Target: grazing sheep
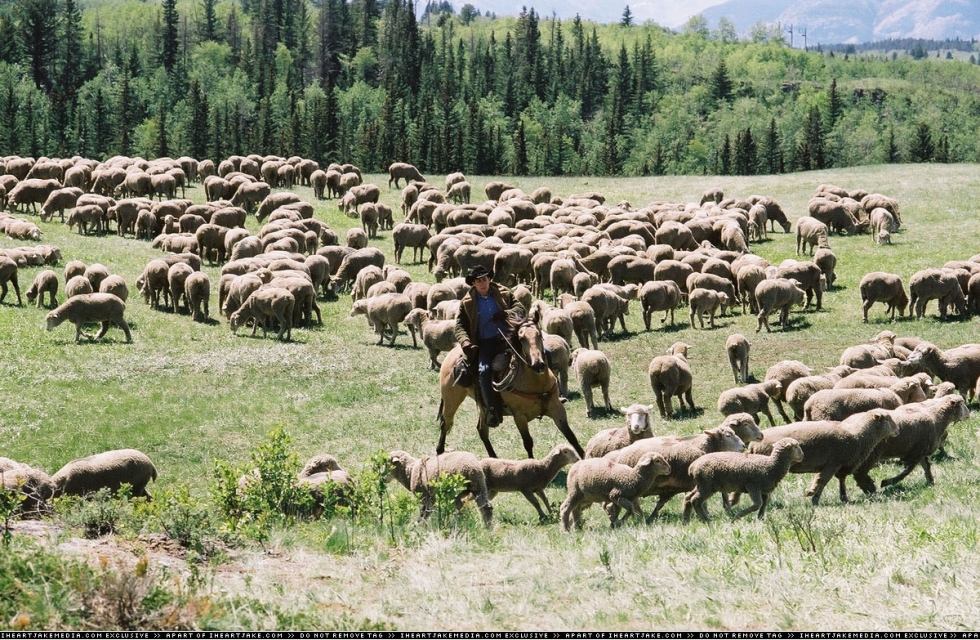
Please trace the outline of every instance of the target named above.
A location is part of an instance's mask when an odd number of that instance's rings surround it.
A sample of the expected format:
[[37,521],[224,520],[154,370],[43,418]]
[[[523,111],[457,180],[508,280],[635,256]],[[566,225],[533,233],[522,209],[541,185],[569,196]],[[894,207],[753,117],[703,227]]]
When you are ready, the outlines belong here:
[[731,492],[748,493],[752,501],[751,505],[735,513],[732,518],[737,519],[756,511],[758,519],[762,519],[771,494],[793,465],[802,461],[805,455],[798,441],[788,436],[775,442],[769,455],[720,452],[706,454],[693,462],[688,470],[697,485],[684,499],[683,522],[688,523],[693,510],[704,523],[709,521],[705,502],[717,492]]
[[291,340],[291,331],[295,300],[294,296],[285,289],[273,287],[273,288],[260,288],[249,295],[240,308],[233,312],[229,318],[232,332],[237,334],[237,329],[246,323],[249,319],[253,320],[252,336],[254,336],[260,323],[263,329],[263,339],[267,336],[267,321],[273,318],[278,322],[279,329],[277,339],[282,340],[285,331],[287,340]]
[[795,281],[779,278],[764,280],[757,285],[754,294],[759,306],[758,321],[756,332],[760,331],[763,325],[770,331],[768,317],[772,311],[776,309],[780,311],[778,324],[785,329],[788,324],[789,311],[792,306],[803,304],[806,294]]
[[838,477],[841,503],[848,503],[845,478],[859,469],[882,440],[895,436],[898,432],[896,424],[889,411],[882,409],[875,409],[849,417],[843,422],[824,421],[814,422],[797,422],[763,430],[763,440],[749,445],[749,453],[770,454],[773,444],[783,438],[790,437],[798,441],[803,451],[803,460],[792,465],[790,473],[818,473],[806,493],[814,506],[818,505],[823,490],[832,477]]
[[[383,344],[386,328],[391,330],[390,346],[393,346],[398,333],[398,324],[404,321],[413,308],[413,303],[406,295],[397,293],[385,293],[375,297],[359,300],[355,302],[348,317],[354,317],[362,314],[367,316],[368,321],[379,335],[378,345]],[[412,332],[413,346],[417,346],[417,342],[414,332]]]
[[863,316],[863,322],[868,323],[868,311],[875,302],[882,302],[886,304],[886,312],[891,312],[891,320],[894,321],[897,308],[900,317],[904,315],[909,302],[901,277],[896,275],[883,272],[872,272],[865,275],[860,282],[859,287],[862,302]]
[[389,453],[389,470],[385,480],[395,479],[411,492],[421,496],[420,517],[427,518],[434,508],[435,498],[430,482],[443,475],[461,474],[466,481],[466,489],[455,500],[457,511],[462,508],[464,496],[472,495],[480,509],[485,526],[491,527],[493,510],[490,500],[482,463],[471,453],[459,451],[419,458],[415,458],[406,452],[396,450]]
[[778,380],[781,384],[780,394],[772,399],[785,423],[791,422],[783,407],[782,402],[786,400],[786,393],[789,385],[795,380],[804,377],[809,376],[813,374],[813,370],[801,362],[793,360],[785,360],[772,365],[767,371],[764,380]]
[[54,495],[55,488],[50,476],[43,471],[7,458],[0,458],[0,490],[18,493],[23,497],[13,514],[19,516],[40,515],[49,511],[48,503]]
[[786,388],[785,397],[787,402],[794,411],[794,419],[798,421],[803,419],[805,402],[817,391],[832,388],[843,378],[857,371],[855,368],[845,365],[840,365],[821,375],[803,376],[792,381]]
[[[491,458],[482,459],[481,463],[486,483],[489,499],[493,500],[499,492],[520,492],[538,512],[540,522],[546,522],[553,509],[546,496],[545,490],[561,469],[580,460],[579,456],[569,444],[564,443],[557,446],[547,455],[540,459],[510,460]],[[546,511],[541,506],[536,496],[544,503]]]
[[827,225],[820,221],[809,216],[803,216],[797,220],[797,245],[796,254],[799,255],[806,250],[808,244],[809,246],[809,253],[812,257],[815,248],[829,248],[828,237],[828,229]]
[[846,365],[859,369],[865,369],[873,367],[883,360],[895,357],[894,342],[897,336],[893,332],[886,330],[878,333],[868,344],[855,345],[846,349],[842,354],[839,364]]
[[83,276],[79,275],[80,276],[73,276],[66,284],[66,298],[71,298],[78,295],[89,294],[94,292],[90,281]]
[[677,341],[666,351],[667,355],[658,356],[653,358],[648,368],[648,376],[656,398],[658,409],[662,418],[669,421],[673,413],[671,396],[677,396],[682,409],[686,398],[689,409],[693,412],[694,408],[691,389],[692,383],[692,373],[687,360],[687,351],[691,346]]
[[836,280],[836,272],[837,258],[833,251],[825,247],[820,247],[816,252],[813,261],[820,269],[826,280],[827,289],[832,288]]
[[816,299],[816,310],[822,310],[822,295],[827,287],[827,281],[820,269],[815,263],[810,261],[794,262],[778,268],[775,275],[777,279],[787,279],[794,280],[797,284],[806,294],[806,301],[802,308],[807,309],[815,295]]
[[41,308],[46,293],[49,297],[48,307],[54,309],[57,305],[57,293],[59,285],[57,274],[51,270],[43,270],[36,275],[31,286],[27,291],[25,295],[29,303],[34,301],[37,308]]
[[22,306],[22,301],[17,276],[17,272],[18,268],[16,262],[5,256],[0,256],[0,301],[1,303],[8,293],[8,282],[12,284],[17,297],[17,305]]
[[83,276],[87,267],[85,263],[79,260],[73,260],[68,262],[65,266],[64,276],[66,283],[72,278],[76,276]]
[[923,342],[917,346],[908,357],[908,361],[913,365],[919,366],[932,375],[938,377],[941,381],[953,383],[958,392],[969,400],[973,399],[977,382],[980,377],[980,344],[972,343],[962,345],[943,351],[931,343]]
[[625,427],[607,429],[599,432],[590,439],[585,449],[585,458],[603,457],[608,453],[625,447],[640,439],[653,437],[650,421],[650,413],[655,405],[634,404],[627,407],[621,407],[620,411],[625,417]]
[[736,333],[731,335],[726,341],[726,350],[734,378],[735,384],[743,383],[747,383],[749,378],[749,358],[750,344],[747,340],[744,335]]
[[769,400],[779,395],[783,385],[777,380],[770,380],[760,383],[747,385],[727,390],[721,393],[718,400],[718,411],[726,416],[738,413],[745,413],[751,415],[754,421],[758,422],[758,414],[763,412],[769,420],[771,426],[776,425],[768,406]]
[[707,313],[709,316],[709,327],[714,329],[714,317],[716,312],[724,315],[730,299],[727,294],[708,289],[697,288],[689,293],[690,318],[691,328],[695,328],[694,318],[697,316],[701,329],[704,329],[703,314]]
[[396,262],[400,264],[403,253],[406,247],[411,247],[413,251],[413,262],[417,262],[424,256],[423,253],[428,241],[432,237],[428,227],[424,225],[403,222],[396,225],[392,231],[391,235],[394,243],[394,250]]
[[424,346],[428,351],[430,359],[430,369],[438,371],[441,365],[436,359],[439,352],[450,352],[455,345],[455,337],[454,332],[455,320],[433,320],[427,310],[415,308],[405,317],[404,321],[414,335],[420,335]]
[[808,421],[830,420],[839,421],[855,414],[867,411],[874,408],[894,409],[903,404],[903,399],[896,391],[901,391],[908,395],[911,386],[919,387],[911,383],[901,381],[886,389],[842,389],[836,388],[820,390],[813,394],[804,405],[804,419]]
[[766,279],[766,273],[762,266],[753,264],[746,264],[738,269],[736,277],[737,286],[742,303],[742,314],[746,314],[747,309],[754,314],[759,312],[758,304],[755,298],[755,290],[759,283]]
[[891,245],[892,243],[891,236],[890,232],[885,229],[881,229],[874,237],[876,244],[883,245]]
[[925,269],[917,272],[910,278],[909,288],[910,292],[910,299],[909,318],[914,310],[916,319],[921,319],[924,314],[928,301],[934,299],[938,300],[940,319],[945,321],[947,317],[947,308],[950,304],[954,305],[958,314],[963,314],[967,310],[963,292],[953,270],[945,269]]
[[171,265],[168,271],[168,283],[170,290],[172,305],[172,309],[174,313],[178,312],[180,299],[183,299],[185,312],[190,313],[188,301],[185,292],[184,284],[187,278],[194,272],[191,267],[183,263],[178,263]]
[[878,444],[865,462],[853,474],[860,487],[868,493],[874,493],[875,486],[869,475],[870,470],[880,461],[886,459],[899,459],[905,467],[898,475],[881,481],[882,488],[898,483],[913,471],[917,465],[921,465],[928,485],[934,484],[930,458],[944,442],[949,425],[969,418],[969,411],[962,396],[953,394],[919,403],[905,404],[889,412],[896,424],[898,432],[896,437],[883,440]]
[[339,504],[350,506],[352,494],[354,489],[353,479],[340,465],[334,456],[327,454],[319,454],[308,461],[297,475],[296,482],[298,486],[309,488],[314,497],[314,516],[318,516],[322,511],[326,497],[332,497]]
[[46,315],[46,328],[49,332],[65,321],[71,321],[76,326],[75,343],[79,342],[82,335],[91,338],[87,334],[83,334],[82,328],[85,323],[101,322],[101,329],[93,338],[97,340],[102,338],[108,330],[110,325],[114,324],[123,330],[128,343],[133,341],[130,329],[123,316],[126,304],[115,295],[104,293],[89,293],[72,297]]
[[665,323],[669,314],[672,327],[674,323],[674,311],[681,300],[681,291],[675,282],[668,280],[648,281],[641,286],[638,294],[643,310],[643,318],[647,332],[651,330],[651,319],[654,311],[664,311],[664,316],[661,320],[661,324]]
[[582,301],[587,303],[593,309],[597,330],[607,336],[611,334],[618,318],[624,334],[626,333],[625,318],[629,310],[629,299],[625,298],[611,290],[598,285],[590,288],[583,294]]
[[124,278],[113,274],[101,281],[99,288],[99,293],[108,293],[116,296],[124,302],[127,302],[129,293],[128,286]]
[[671,470],[669,463],[660,454],[649,452],[643,454],[634,466],[617,463],[607,458],[594,458],[581,460],[573,464],[567,475],[568,494],[560,507],[561,530],[568,532],[573,528],[582,529],[581,512],[592,503],[612,503],[608,511],[612,529],[617,527],[623,522],[618,517],[620,508],[626,509],[627,513],[642,519],[643,515],[638,501],[658,478],[669,474]]
[[131,485],[131,497],[151,498],[146,486],[150,480],[157,480],[157,470],[147,455],[135,449],[122,449],[104,452],[69,462],[50,478],[55,488],[55,497],[63,495],[77,495],[82,496],[106,488],[117,493],[123,483]]
[[191,312],[193,320],[198,322],[202,322],[210,318],[209,310],[210,288],[210,280],[206,273],[202,272],[193,272],[184,280],[184,289],[185,301]]
[[608,357],[602,351],[583,348],[578,348],[571,352],[571,365],[581,386],[582,393],[586,401],[587,417],[592,418],[596,416],[592,392],[592,388],[597,386],[601,388],[604,401],[604,407],[607,412],[614,411],[608,393],[609,388],[611,368]]
[[[164,260],[157,259],[149,262],[140,276],[136,279],[136,287],[143,294],[144,300],[152,308],[159,308],[160,296],[162,292],[164,307],[170,307],[169,296],[170,289],[168,280],[169,266]],[[66,284],[66,293],[71,283]]]

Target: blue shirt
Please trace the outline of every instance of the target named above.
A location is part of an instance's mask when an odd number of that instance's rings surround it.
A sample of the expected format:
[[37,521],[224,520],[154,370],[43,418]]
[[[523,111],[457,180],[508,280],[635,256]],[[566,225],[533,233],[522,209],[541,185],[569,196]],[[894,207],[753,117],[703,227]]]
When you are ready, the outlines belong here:
[[502,310],[493,298],[492,293],[482,297],[479,293],[475,292],[479,322],[478,323],[480,336],[479,341],[501,338],[501,330],[505,335],[509,328],[507,321],[495,321],[492,319],[495,314]]

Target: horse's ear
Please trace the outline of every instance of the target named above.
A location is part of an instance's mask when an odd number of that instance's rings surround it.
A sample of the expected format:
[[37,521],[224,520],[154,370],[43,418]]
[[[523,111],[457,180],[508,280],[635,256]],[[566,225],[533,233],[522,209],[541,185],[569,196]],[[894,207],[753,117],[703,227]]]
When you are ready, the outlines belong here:
[[536,324],[538,324],[540,320],[539,306],[532,306],[531,310],[528,312],[527,317],[528,320]]

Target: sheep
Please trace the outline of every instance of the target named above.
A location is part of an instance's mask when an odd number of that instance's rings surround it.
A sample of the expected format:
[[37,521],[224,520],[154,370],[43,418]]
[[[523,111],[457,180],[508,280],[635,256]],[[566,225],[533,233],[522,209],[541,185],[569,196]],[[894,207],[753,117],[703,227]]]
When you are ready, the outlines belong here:
[[827,280],[817,265],[810,261],[794,262],[778,267],[775,278],[795,280],[797,284],[806,294],[806,301],[802,308],[807,309],[815,295],[816,299],[816,310],[822,310],[822,295],[827,287]]
[[881,460],[894,458],[901,460],[905,467],[898,475],[881,480],[881,488],[896,484],[912,472],[917,465],[921,465],[928,485],[935,484],[931,469],[930,457],[943,444],[949,425],[969,418],[969,411],[962,396],[953,394],[919,403],[905,404],[889,412],[897,425],[898,436],[881,441],[868,458],[853,474],[858,485],[868,493],[874,493],[875,486],[869,475],[870,470]]
[[740,267],[737,271],[736,280],[737,286],[741,300],[743,316],[746,312],[747,308],[754,314],[759,312],[757,300],[755,298],[755,290],[759,283],[766,279],[766,273],[762,266],[753,264],[747,264]]
[[394,243],[394,251],[396,262],[400,264],[403,253],[406,247],[411,247],[413,251],[413,262],[419,261],[423,256],[423,252],[429,239],[432,237],[428,227],[424,225],[403,222],[396,225],[392,231],[391,235]]
[[22,307],[23,303],[21,297],[20,290],[17,278],[17,272],[18,268],[16,262],[5,256],[0,256],[0,301],[1,303],[8,293],[8,282],[12,285],[17,297],[17,305]]
[[703,313],[709,314],[709,327],[714,329],[714,317],[717,310],[723,316],[730,300],[727,294],[708,289],[698,288],[690,292],[688,297],[690,309],[690,317],[691,329],[695,328],[694,318],[697,316],[701,329],[704,329]]
[[124,278],[117,275],[110,275],[101,282],[99,286],[99,292],[112,294],[120,298],[123,302],[127,302],[129,293],[128,286]]
[[233,333],[237,333],[237,329],[246,323],[249,319],[253,320],[252,337],[261,323],[263,330],[263,339],[267,334],[267,321],[273,317],[277,320],[279,327],[277,339],[282,340],[285,331],[287,341],[291,339],[291,331],[295,300],[294,296],[288,291],[281,288],[274,287],[269,289],[262,288],[258,289],[249,295],[238,309],[232,313],[229,319],[231,327]]
[[759,307],[758,320],[756,331],[758,333],[764,324],[768,332],[770,331],[768,316],[775,308],[780,310],[779,320],[778,324],[785,329],[788,324],[790,306],[803,304],[806,294],[795,281],[779,278],[762,280],[757,286],[754,293]]
[[943,381],[953,382],[958,392],[969,400],[973,399],[977,382],[980,377],[980,344],[972,343],[966,344],[943,351],[931,343],[923,342],[916,347],[909,356],[908,361],[913,365],[920,366],[927,372]]
[[661,320],[661,325],[666,321],[669,313],[672,327],[675,323],[674,316],[674,311],[681,299],[681,291],[675,282],[668,280],[662,281],[648,281],[641,286],[638,295],[642,306],[644,323],[647,331],[651,330],[651,319],[654,311],[664,311],[664,316]]
[[[369,322],[380,336],[377,345],[383,345],[386,328],[391,330],[390,346],[393,346],[398,334],[398,323],[403,322],[413,308],[412,302],[405,294],[393,293],[386,293],[375,297],[356,301],[348,317],[354,317],[358,315],[366,315]],[[412,332],[413,346],[417,346],[417,342],[414,332]]]
[[587,417],[592,418],[596,417],[592,391],[592,387],[600,387],[603,395],[605,411],[609,412],[614,411],[608,394],[611,368],[608,357],[602,351],[583,348],[578,348],[571,352],[571,365],[580,384],[586,403]]
[[892,243],[891,236],[890,232],[885,229],[881,229],[874,237],[876,244],[883,245],[891,245]]
[[566,340],[558,335],[542,332],[542,338],[546,353],[548,367],[557,377],[559,393],[562,398],[566,398],[568,394],[568,374],[571,367],[571,351],[570,346]]
[[673,413],[671,397],[677,395],[682,410],[685,398],[689,408],[692,412],[694,408],[691,389],[692,383],[692,373],[687,360],[687,351],[693,347],[684,343],[676,342],[666,351],[667,355],[658,356],[653,358],[648,368],[648,376],[656,398],[658,409],[662,418],[669,421]]
[[747,413],[758,423],[758,413],[764,413],[769,420],[770,425],[774,426],[775,422],[769,409],[768,403],[771,398],[778,396],[782,388],[781,383],[777,380],[770,380],[760,383],[747,385],[727,390],[721,393],[718,400],[718,410],[723,415],[728,416],[737,413]]
[[36,275],[32,284],[25,294],[28,303],[35,302],[36,308],[41,308],[46,293],[49,297],[48,307],[52,309],[57,306],[57,293],[59,285],[57,274],[51,270],[43,270]]
[[590,439],[585,449],[585,458],[603,457],[609,452],[623,448],[638,440],[653,437],[650,422],[650,411],[654,410],[654,405],[646,405],[633,403],[628,407],[621,407],[620,411],[625,417],[625,427],[607,429],[599,432]]
[[736,384],[743,383],[747,383],[749,378],[749,358],[750,344],[747,340],[744,335],[736,333],[729,336],[725,344],[726,351]]
[[[552,508],[544,491],[561,469],[580,460],[579,456],[569,444],[564,443],[557,446],[542,459],[511,460],[491,458],[481,460],[482,469],[484,474],[489,499],[493,500],[499,492],[520,492],[534,507],[539,515],[539,521],[545,523],[552,512]],[[536,496],[544,503],[545,509],[542,508]]]
[[926,269],[916,272],[910,279],[909,287],[910,293],[910,300],[909,317],[912,317],[913,309],[917,319],[921,319],[924,314],[926,306],[929,300],[938,299],[940,319],[945,321],[947,308],[950,304],[954,305],[958,314],[963,314],[966,310],[964,295],[957,279],[953,271],[948,269]]
[[864,323],[868,323],[868,311],[875,302],[882,302],[886,304],[886,313],[890,311],[892,320],[894,323],[896,308],[900,317],[904,315],[909,302],[902,280],[900,276],[883,272],[872,272],[865,275],[860,281],[859,288],[862,302],[863,318]]
[[325,492],[339,504],[351,505],[351,495],[354,488],[351,476],[340,465],[334,456],[327,454],[320,454],[310,459],[296,476],[296,486],[308,488],[315,498],[314,515],[322,512],[324,500],[328,497]]
[[90,281],[83,276],[79,275],[80,276],[74,276],[69,280],[67,281],[65,289],[66,294],[66,298],[71,298],[78,295],[89,294],[94,292]]
[[642,455],[634,466],[617,463],[605,458],[592,458],[579,461],[572,465],[567,476],[568,493],[560,508],[561,529],[568,533],[572,528],[581,529],[581,512],[589,505],[599,502],[613,503],[608,512],[612,529],[618,527],[623,521],[618,518],[620,507],[642,520],[643,515],[638,500],[658,478],[670,474],[671,467],[661,454],[649,452]]
[[50,476],[43,471],[7,458],[0,458],[0,491],[13,492],[21,495],[13,515],[27,516],[32,515],[40,515],[49,511],[48,503],[54,495],[55,488]]
[[194,271],[187,265],[183,263],[177,263],[170,266],[168,273],[168,283],[170,290],[173,312],[177,314],[180,300],[183,299],[185,311],[190,314],[189,303],[185,292],[185,288],[184,284],[186,280]]
[[54,496],[75,495],[82,496],[106,488],[114,492],[118,492],[122,484],[129,484],[131,488],[130,496],[150,499],[151,495],[146,488],[149,481],[157,479],[157,471],[153,463],[147,455],[135,449],[123,449],[104,452],[69,462],[51,477],[55,490]]
[[368,244],[368,235],[363,229],[354,227],[356,228],[351,228],[346,232],[345,241],[345,245],[356,250],[366,248]]
[[874,409],[850,417],[842,422],[825,421],[813,422],[797,422],[770,428],[763,431],[763,440],[749,445],[749,453],[770,454],[773,444],[786,436],[798,440],[804,455],[803,460],[794,464],[790,469],[790,473],[818,473],[804,495],[810,497],[813,505],[817,506],[824,488],[831,478],[838,477],[841,503],[848,503],[845,478],[861,467],[882,440],[896,436],[898,432],[897,426],[889,411],[882,409]]
[[191,311],[193,320],[198,322],[202,322],[210,318],[209,310],[210,288],[210,280],[206,273],[202,272],[193,272],[184,280],[184,294],[186,303]]
[[697,485],[684,499],[683,522],[690,522],[691,511],[695,511],[703,522],[709,521],[705,502],[717,492],[747,492],[752,500],[751,505],[736,512],[732,517],[736,520],[756,510],[758,519],[762,519],[771,494],[775,488],[785,477],[793,465],[803,461],[804,454],[799,442],[788,436],[775,442],[769,455],[722,452],[709,453],[695,460],[688,470]]
[[785,360],[776,363],[768,368],[764,380],[778,380],[781,384],[781,389],[779,395],[772,398],[781,416],[787,424],[790,420],[783,407],[782,402],[786,400],[786,395],[787,389],[790,383],[799,378],[812,375],[813,370],[801,362],[792,360]]
[[866,369],[874,366],[882,360],[895,357],[894,341],[897,336],[893,332],[887,330],[877,333],[870,343],[852,346],[846,349],[842,354],[839,364],[861,369]]
[[902,392],[907,398],[912,386],[919,388],[913,383],[901,381],[888,388],[882,389],[842,389],[836,388],[820,390],[813,394],[804,404],[804,419],[810,421],[829,420],[840,421],[852,415],[875,408],[894,409],[904,404],[903,398],[898,392]]
[[814,255],[814,248],[829,248],[828,237],[828,229],[827,225],[820,221],[809,216],[803,216],[797,220],[797,243],[796,254],[799,255],[806,250],[808,244],[810,256]]
[[[145,302],[153,308],[158,308],[160,294],[163,293],[164,306],[169,307],[169,284],[168,280],[169,266],[164,260],[158,259],[149,262],[140,276],[136,279],[136,287],[143,295]],[[66,284],[66,294],[68,289]]]
[[803,376],[792,381],[786,388],[785,397],[787,402],[794,411],[794,419],[798,421],[803,419],[805,403],[813,394],[820,390],[833,388],[835,384],[845,377],[858,370],[846,365],[840,365],[821,375]]
[[407,489],[421,496],[420,517],[427,518],[434,508],[435,496],[429,483],[444,474],[449,475],[460,474],[466,481],[466,490],[455,499],[457,511],[462,508],[464,495],[472,495],[480,509],[484,524],[487,528],[491,527],[493,511],[481,462],[471,453],[459,451],[416,458],[404,451],[396,450],[389,453],[388,461],[389,465],[386,480],[395,479]]
[[123,316],[126,304],[115,295],[104,293],[89,293],[71,297],[55,309],[49,312],[46,317],[46,328],[49,332],[67,320],[76,326],[75,342],[79,344],[80,338],[83,334],[82,327],[87,322],[101,322],[101,330],[94,336],[95,340],[101,339],[107,332],[110,325],[114,324],[123,330],[127,343],[132,343],[132,337],[130,329]]
[[837,258],[833,251],[825,247],[817,248],[813,261],[820,269],[826,280],[827,289],[832,288],[836,280],[836,272]]
[[590,288],[582,295],[582,301],[587,303],[593,310],[595,318],[597,329],[607,336],[612,333],[617,319],[619,320],[624,333],[626,333],[625,316],[628,312],[629,300],[610,290],[597,285]]
[[455,337],[454,332],[455,320],[433,320],[427,310],[415,308],[405,317],[404,321],[412,333],[420,335],[423,343],[429,353],[431,370],[439,370],[440,364],[436,359],[439,352],[450,352],[455,345]]

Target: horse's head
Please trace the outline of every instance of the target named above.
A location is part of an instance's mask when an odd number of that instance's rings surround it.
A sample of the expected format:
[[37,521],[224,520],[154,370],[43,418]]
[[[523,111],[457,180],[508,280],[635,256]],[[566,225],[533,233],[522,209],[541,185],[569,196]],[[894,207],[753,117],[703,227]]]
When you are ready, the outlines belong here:
[[516,345],[521,351],[520,355],[531,369],[537,373],[543,373],[547,368],[542,333],[537,323],[529,319],[516,326],[515,331]]

